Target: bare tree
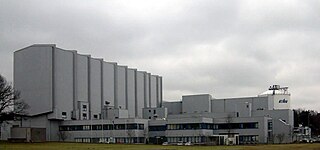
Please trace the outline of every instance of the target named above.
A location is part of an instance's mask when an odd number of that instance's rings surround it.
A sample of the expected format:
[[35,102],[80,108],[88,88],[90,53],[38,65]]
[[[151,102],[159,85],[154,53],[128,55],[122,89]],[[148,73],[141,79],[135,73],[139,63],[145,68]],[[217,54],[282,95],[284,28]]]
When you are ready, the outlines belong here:
[[291,141],[288,141],[292,143],[295,135],[294,136],[294,131],[292,127],[290,125],[290,127],[289,131],[288,136],[290,140]]
[[229,137],[231,137],[232,125],[232,116],[229,114],[226,119],[227,128],[228,136]]
[[0,76],[0,123],[7,120],[13,120],[13,117],[16,116],[22,116],[26,114],[26,111],[25,111],[28,107],[28,106],[21,98],[20,100],[20,95],[19,91],[15,90],[11,84],[12,83],[8,83],[5,78],[1,75]]
[[285,135],[284,133],[280,133],[282,134],[277,134],[276,136],[278,140],[279,144],[283,142]]
[[58,130],[57,135],[59,139],[59,141],[63,141],[64,142],[69,136],[67,132],[63,131],[59,131]]
[[276,134],[272,134],[272,143],[275,144],[275,142],[277,135]]
[[133,130],[127,130],[126,133],[127,131],[127,136],[129,139],[129,144],[131,144],[133,140],[133,137],[135,137],[135,131]]
[[150,143],[149,142],[149,135],[148,137],[149,133],[148,127],[145,127],[144,131],[145,143],[146,144]]

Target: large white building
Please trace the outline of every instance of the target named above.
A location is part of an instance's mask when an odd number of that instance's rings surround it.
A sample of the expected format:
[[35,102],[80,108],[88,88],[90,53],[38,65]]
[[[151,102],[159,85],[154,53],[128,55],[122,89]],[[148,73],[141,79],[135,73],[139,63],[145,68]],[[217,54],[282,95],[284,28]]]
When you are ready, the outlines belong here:
[[153,107],[159,107],[162,100],[162,77],[145,72],[119,65],[113,62],[107,62],[102,59],[93,58],[89,55],[78,54],[77,51],[60,49],[54,45],[33,45],[14,52],[14,86],[21,92],[21,96],[31,107],[28,114],[32,116],[44,114],[48,114],[48,119],[69,120],[78,120],[99,119],[107,117],[108,109],[116,109],[116,118],[142,118],[142,108]]
[[[31,128],[44,129],[46,141],[61,141],[61,132],[66,133],[66,141],[84,142],[144,143],[148,141],[152,143],[161,143],[166,141],[170,143],[189,142],[201,144],[242,144],[280,142],[292,142],[291,133],[293,126],[293,112],[290,108],[290,95],[287,88],[283,88],[279,86],[272,86],[265,92],[256,96],[248,97],[221,99],[217,99],[208,94],[183,96],[181,101],[167,102],[162,101],[162,77],[133,69],[100,59],[93,58],[89,55],[82,55],[73,50],[64,50],[52,45],[33,45],[14,52],[14,86],[21,92],[21,96],[30,106],[28,115],[16,122],[12,129],[6,132],[1,129],[3,135],[1,139],[21,137],[24,132],[15,132],[22,128]],[[283,140],[275,138],[283,135]]]

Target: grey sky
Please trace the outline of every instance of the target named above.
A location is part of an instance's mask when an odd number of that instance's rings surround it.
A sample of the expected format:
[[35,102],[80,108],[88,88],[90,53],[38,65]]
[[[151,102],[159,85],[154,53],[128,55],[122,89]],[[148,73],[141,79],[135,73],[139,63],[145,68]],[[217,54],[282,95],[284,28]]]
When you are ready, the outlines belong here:
[[13,66],[13,51],[35,43],[53,43],[64,49],[74,49],[81,53],[103,58],[107,61],[113,61],[156,74],[162,75],[164,79],[164,100],[179,100],[183,94],[210,93],[216,98],[246,96],[254,96],[266,90],[269,85],[276,84],[287,86],[292,94],[292,108],[320,109],[320,101],[317,96],[320,88],[320,1],[316,0],[267,0],[206,0],[182,1],[170,0],[153,1],[149,0],[142,1],[102,0],[78,0],[58,1],[30,0],[0,0],[0,72],[12,82]]

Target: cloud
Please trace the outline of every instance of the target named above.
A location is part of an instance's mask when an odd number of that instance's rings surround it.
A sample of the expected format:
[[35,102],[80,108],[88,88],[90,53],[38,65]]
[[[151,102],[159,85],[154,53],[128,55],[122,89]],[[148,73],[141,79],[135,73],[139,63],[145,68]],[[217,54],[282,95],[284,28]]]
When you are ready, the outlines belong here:
[[0,0],[0,72],[12,82],[13,51],[35,43],[54,43],[61,48],[78,50],[79,53],[90,54],[94,57],[103,58],[107,61],[113,61],[139,69],[162,75],[164,79],[164,98],[168,100],[179,100],[183,94],[210,93],[216,98],[246,96],[254,96],[266,90],[269,85],[278,84],[289,86],[292,94],[292,107],[297,108],[302,106],[306,108],[319,110],[320,103],[317,99],[317,91],[320,87],[320,67],[319,63],[320,53],[318,40],[320,36],[320,2],[315,0],[303,1],[294,0],[290,1],[257,1],[247,0],[235,1],[203,0],[197,1],[179,0],[149,1],[145,0],[131,1],[120,0],[110,1],[93,0],[89,1],[76,0],[68,1],[50,1],[36,0],[30,1]]

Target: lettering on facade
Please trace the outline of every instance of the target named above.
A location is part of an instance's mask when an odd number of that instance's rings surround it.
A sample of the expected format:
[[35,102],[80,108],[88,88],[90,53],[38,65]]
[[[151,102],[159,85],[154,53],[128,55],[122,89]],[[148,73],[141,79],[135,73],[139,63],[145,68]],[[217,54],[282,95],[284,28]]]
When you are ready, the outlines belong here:
[[288,100],[286,99],[283,99],[279,100],[279,103],[288,103]]

